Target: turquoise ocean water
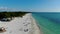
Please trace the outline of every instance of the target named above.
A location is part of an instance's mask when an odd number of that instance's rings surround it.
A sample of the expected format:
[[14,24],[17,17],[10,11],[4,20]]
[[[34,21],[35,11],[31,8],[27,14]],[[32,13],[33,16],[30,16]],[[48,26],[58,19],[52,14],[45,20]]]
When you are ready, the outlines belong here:
[[38,12],[40,13],[36,12],[32,12],[32,16],[35,18],[38,25],[43,33],[44,34],[60,34],[60,12]]

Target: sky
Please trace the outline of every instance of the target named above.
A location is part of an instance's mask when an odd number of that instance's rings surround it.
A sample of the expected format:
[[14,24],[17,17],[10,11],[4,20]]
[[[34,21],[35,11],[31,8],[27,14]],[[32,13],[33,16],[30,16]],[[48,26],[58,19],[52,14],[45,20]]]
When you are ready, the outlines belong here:
[[59,13],[60,9],[60,0],[0,0],[0,10],[13,10],[11,11],[15,10],[20,11],[24,11],[37,12],[57,12],[58,11]]

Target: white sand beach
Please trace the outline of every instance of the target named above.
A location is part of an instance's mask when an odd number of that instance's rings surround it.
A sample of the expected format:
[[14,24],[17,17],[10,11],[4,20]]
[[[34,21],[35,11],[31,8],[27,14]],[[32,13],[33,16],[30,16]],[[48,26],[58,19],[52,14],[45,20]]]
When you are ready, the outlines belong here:
[[41,32],[39,28],[36,23],[35,19],[33,18],[31,13],[29,13],[27,14],[21,18],[22,17],[17,17],[13,18],[13,20],[9,22],[4,22],[0,21],[0,27],[3,27],[7,30],[4,32],[0,33],[1,34],[41,34]]

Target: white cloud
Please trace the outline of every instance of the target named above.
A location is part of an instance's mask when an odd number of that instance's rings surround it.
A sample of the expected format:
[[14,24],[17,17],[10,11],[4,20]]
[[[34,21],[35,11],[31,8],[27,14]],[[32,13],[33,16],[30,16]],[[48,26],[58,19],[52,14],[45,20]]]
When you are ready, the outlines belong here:
[[36,8],[38,9],[31,9],[33,8],[29,9],[22,9],[10,8],[1,6],[0,9],[0,11],[21,11],[32,12],[60,12],[60,8],[41,8],[43,9],[39,8],[41,9]]
[[1,6],[0,9],[0,11],[16,11],[18,9],[12,8],[10,8]]
[[42,8],[38,9],[39,8],[35,9],[32,9],[33,12],[60,12],[60,8],[46,8],[40,9]]
[[9,8],[5,7],[0,7],[0,10],[7,10]]

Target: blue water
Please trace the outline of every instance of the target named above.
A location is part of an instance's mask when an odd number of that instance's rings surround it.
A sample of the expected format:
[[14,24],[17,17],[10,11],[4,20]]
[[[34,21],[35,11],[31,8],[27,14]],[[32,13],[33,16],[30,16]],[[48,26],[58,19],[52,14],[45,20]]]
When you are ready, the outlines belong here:
[[39,12],[35,13],[37,12],[32,12],[32,16],[36,19],[38,25],[43,33],[44,34],[60,34],[60,12],[41,12],[37,13]]

